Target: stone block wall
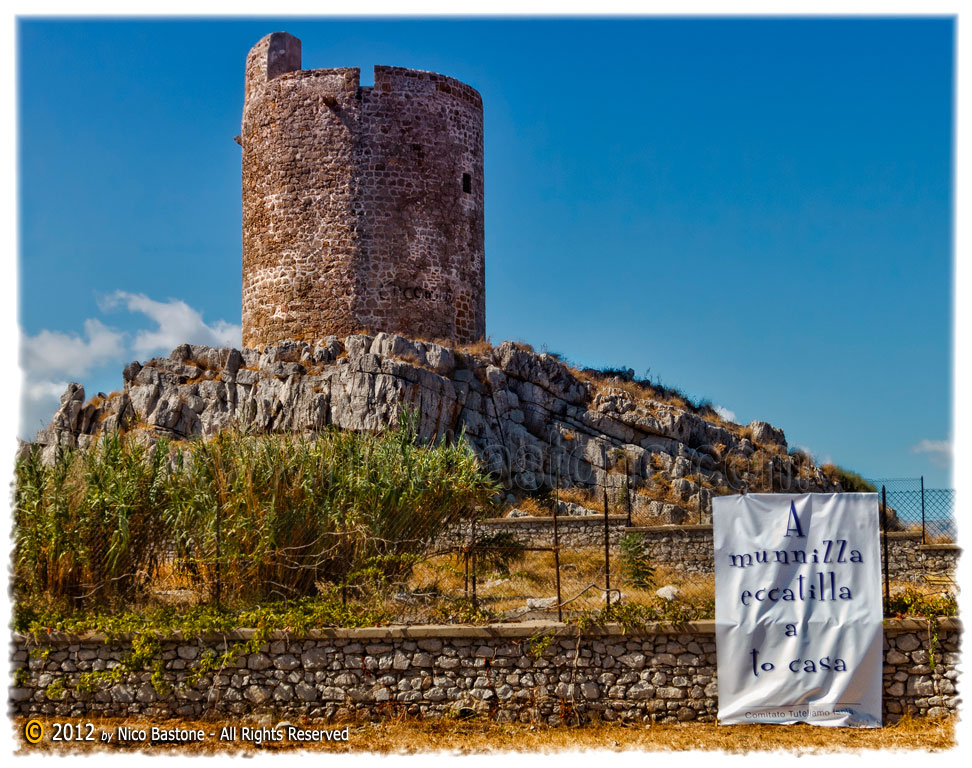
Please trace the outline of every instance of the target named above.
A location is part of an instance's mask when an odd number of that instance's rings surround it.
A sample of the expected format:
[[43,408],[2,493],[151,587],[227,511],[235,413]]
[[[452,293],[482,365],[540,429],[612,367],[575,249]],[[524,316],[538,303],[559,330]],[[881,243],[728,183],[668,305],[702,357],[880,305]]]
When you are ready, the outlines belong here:
[[[522,545],[553,546],[553,517],[522,517],[520,518],[494,518],[485,520],[477,524],[478,534],[512,533]],[[582,516],[559,516],[557,523],[560,547],[573,548],[603,547],[604,535],[604,517]],[[628,530],[625,516],[609,515],[608,520],[608,528],[609,540],[612,546],[617,545],[620,539]],[[449,540],[456,545],[462,545],[470,540],[471,528],[468,524],[452,531]]]
[[475,89],[444,75],[394,67],[375,67],[375,86],[361,86],[358,68],[301,70],[301,41],[283,32],[264,37],[248,54],[241,137],[243,208],[243,345],[251,349],[283,341],[312,341],[359,332],[399,332],[418,338],[472,342],[485,336],[483,125],[482,99]]
[[884,666],[883,670],[884,692],[884,709],[886,722],[894,722],[903,715],[938,717],[956,713],[960,702],[957,692],[960,634],[958,621],[953,619],[938,621],[937,638],[928,621],[904,620],[885,620]]
[[[75,689],[81,672],[116,667],[130,648],[124,639],[108,642],[100,636],[51,635],[38,650],[28,638],[15,636],[13,649],[15,683],[9,691],[15,715],[193,717],[211,713],[227,716],[269,713],[282,717],[303,715],[331,719],[478,714],[502,722],[576,723],[597,719],[647,722],[713,721],[717,713],[715,622],[703,621],[676,626],[659,624],[635,632],[611,625],[580,635],[575,627],[546,622],[483,626],[440,626],[317,630],[300,637],[277,633],[257,650],[191,684],[186,682],[203,654],[252,639],[251,630],[188,641],[173,636],[161,642],[164,677],[172,690],[157,691],[150,671],[133,674],[130,680],[83,693]],[[961,626],[957,620],[938,621],[934,667],[929,657],[931,641],[927,621],[890,620],[885,623],[884,708],[887,723],[903,715],[934,716],[957,712],[958,698],[955,686]]]
[[[888,532],[888,558],[891,578],[918,582],[928,575],[952,575],[956,573],[958,559],[962,549],[956,544],[921,544],[921,531]],[[882,545],[882,563],[883,561],[883,543]]]
[[919,546],[923,557],[925,571],[929,573],[951,575],[956,574],[957,562],[962,550],[957,544],[927,544]]
[[630,529],[646,537],[649,562],[667,566],[685,573],[708,575],[713,574],[713,542],[711,525],[671,525]]
[[[712,525],[671,525],[627,528],[625,516],[609,516],[610,541],[614,546],[626,532],[635,532],[645,537],[651,563],[694,574],[711,575],[714,571]],[[920,583],[930,576],[942,575],[954,577],[962,548],[954,544],[921,544],[921,533],[908,531],[888,533],[888,549],[891,579]],[[550,546],[553,540],[552,517],[521,517],[517,518],[494,518],[481,523],[484,529],[513,531],[522,543]],[[558,517],[561,546],[603,546],[603,517]],[[881,548],[883,565],[883,542]]]

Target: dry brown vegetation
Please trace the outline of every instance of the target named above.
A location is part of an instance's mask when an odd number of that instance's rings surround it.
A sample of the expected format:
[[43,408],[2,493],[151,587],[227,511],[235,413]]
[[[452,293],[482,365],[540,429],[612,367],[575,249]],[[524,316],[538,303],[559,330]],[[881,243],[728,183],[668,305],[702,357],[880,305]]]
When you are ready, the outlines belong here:
[[608,394],[611,389],[624,391],[633,400],[641,403],[650,414],[657,415],[658,405],[666,405],[699,415],[706,420],[721,426],[742,437],[752,437],[749,428],[724,419],[708,404],[694,404],[686,397],[678,391],[655,385],[647,381],[631,380],[589,369],[579,369],[562,361],[574,377],[591,385],[598,394]]
[[[556,573],[553,552],[529,551],[511,564],[508,573],[488,569],[477,578],[477,599],[494,614],[513,616],[526,612],[526,598],[556,598]],[[584,610],[597,610],[604,606],[603,589],[605,582],[604,553],[601,547],[562,549],[560,553],[561,599],[566,603],[565,616]],[[655,590],[662,585],[675,585],[685,597],[700,600],[714,600],[714,581],[711,575],[685,573],[665,566],[655,566],[653,585],[645,587],[634,586],[621,576],[621,557],[614,551],[611,560],[611,587],[623,591],[625,601],[640,604],[650,604],[656,599]],[[453,555],[444,555],[423,562],[415,566],[407,588],[415,594],[439,593],[454,596],[463,595],[466,584],[463,562]],[[552,617],[556,609],[550,609]]]
[[568,487],[559,490],[559,500],[576,504],[592,510],[603,510],[603,492],[596,492],[591,490],[578,487]]
[[533,516],[541,517],[550,516],[552,513],[552,500],[549,504],[545,504],[536,498],[528,496],[515,503],[515,508],[528,513]]
[[[556,598],[556,574],[554,554],[547,551],[526,551],[521,558],[510,563],[506,572],[493,568],[480,569],[475,588],[479,604],[495,614],[512,620],[528,613],[535,615],[536,611],[527,611],[526,598]],[[597,610],[604,606],[605,569],[603,547],[560,548],[561,599],[564,603],[564,617],[568,618],[580,611]],[[714,575],[688,572],[678,567],[651,563],[653,574],[650,585],[636,585],[624,575],[622,560],[617,548],[613,548],[610,563],[612,588],[621,590],[624,602],[647,606],[657,600],[656,589],[669,584],[678,588],[680,597],[698,604],[714,604],[715,594]],[[447,595],[455,599],[472,590],[460,556],[449,554],[431,558],[415,565],[406,587],[414,595]],[[910,589],[933,596],[943,589],[934,583],[914,583],[895,579],[889,583],[893,595]],[[546,611],[553,618],[557,611],[552,607]],[[611,601],[617,601],[616,592]]]
[[[13,720],[14,742],[20,745],[18,754],[72,754],[108,751],[134,753],[198,755],[216,752],[252,754],[300,751],[342,753],[406,754],[440,752],[455,754],[476,754],[494,752],[544,753],[591,750],[656,752],[701,750],[734,753],[786,750],[799,755],[870,750],[910,750],[924,752],[955,749],[955,721],[905,718],[897,724],[875,729],[834,728],[805,725],[755,725],[721,726],[709,723],[659,724],[650,725],[597,723],[578,727],[552,727],[524,724],[498,724],[483,720],[460,721],[443,718],[432,720],[392,719],[378,723],[350,723],[349,742],[295,743],[286,741],[259,746],[246,742],[221,742],[214,740],[182,745],[85,742],[51,743],[51,720],[41,718],[46,735],[36,746],[26,742],[23,735],[26,718]],[[144,718],[116,719],[91,718],[97,731],[115,732],[115,727],[203,728],[208,734],[228,725],[271,727],[276,721],[218,720],[193,721],[179,720],[154,721]],[[335,727],[295,718],[294,725],[311,728]],[[59,722],[89,722],[84,720],[58,718]]]
[[438,339],[433,342],[445,347],[452,349],[456,352],[471,356],[490,356],[494,348],[489,338],[462,345],[456,346],[453,340]]
[[[651,500],[684,507],[689,503],[673,492],[670,478],[659,469],[660,465],[657,455],[653,455],[651,467],[657,470],[645,483],[639,482],[632,483],[630,492]],[[576,504],[598,513],[602,513],[604,505],[604,489],[593,490],[575,486],[559,489],[559,501]],[[512,506],[535,517],[551,517],[555,498],[551,495],[544,499],[525,497]],[[619,493],[610,492],[608,496],[609,515],[625,514],[623,489]],[[643,525],[664,524],[665,520],[650,518],[642,514],[636,518],[636,524]],[[701,487],[719,494],[728,492],[727,488],[716,488],[707,479],[702,478]],[[696,472],[686,478],[698,484],[699,476]]]
[[[514,503],[512,507],[529,513],[533,516],[542,517],[550,517],[553,513],[553,508],[556,500],[576,504],[593,511],[599,512],[603,511],[604,498],[602,489],[596,491],[576,486],[560,488],[556,497],[552,493],[544,498],[526,496]],[[616,505],[616,500],[609,497],[609,501],[611,508],[611,514],[617,514]]]
[[113,392],[111,396],[102,395],[104,394],[100,393],[91,398],[87,406],[93,409],[98,407],[108,399],[118,394]]

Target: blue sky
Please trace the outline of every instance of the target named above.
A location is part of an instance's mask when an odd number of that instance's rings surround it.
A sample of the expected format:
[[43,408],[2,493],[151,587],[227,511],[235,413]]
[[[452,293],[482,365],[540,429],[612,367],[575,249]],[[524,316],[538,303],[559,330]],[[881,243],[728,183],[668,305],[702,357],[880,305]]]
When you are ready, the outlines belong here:
[[180,341],[238,344],[240,315],[240,149],[232,140],[239,131],[245,54],[269,31],[286,30],[303,39],[303,67],[361,66],[365,85],[375,63],[430,69],[459,78],[480,90],[485,104],[487,333],[494,342],[519,338],[583,365],[627,367],[726,409],[742,424],[759,418],[784,428],[789,442],[871,477],[917,477],[933,488],[951,485],[952,361],[953,23],[946,19],[287,20],[200,21],[21,20],[18,26],[21,362],[26,374],[21,436],[30,436],[51,414],[67,380],[81,381],[89,394],[120,388],[124,363],[166,353]]

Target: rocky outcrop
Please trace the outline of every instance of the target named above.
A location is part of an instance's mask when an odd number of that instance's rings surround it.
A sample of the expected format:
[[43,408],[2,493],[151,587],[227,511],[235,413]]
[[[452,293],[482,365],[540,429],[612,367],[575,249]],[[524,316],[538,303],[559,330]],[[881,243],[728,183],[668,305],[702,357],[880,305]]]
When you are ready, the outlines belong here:
[[377,430],[397,423],[404,406],[416,413],[418,433],[423,440],[452,439],[462,432],[488,468],[496,472],[514,494],[552,487],[559,475],[561,484],[617,494],[627,482],[634,503],[670,519],[679,517],[678,509],[708,508],[711,495],[741,490],[826,491],[839,490],[803,454],[787,454],[784,433],[762,421],[743,427],[658,400],[619,379],[575,371],[556,358],[509,342],[474,353],[384,333],[374,336],[330,337],[316,343],[286,342],[259,350],[218,349],[186,344],[175,349],[169,357],[131,363],[123,370],[124,391],[85,400],[84,389],[71,383],[50,426],[36,437],[49,456],[56,445],[87,446],[100,432],[111,429],[184,439],[210,436],[232,427],[248,432],[313,432],[331,426],[351,430]]

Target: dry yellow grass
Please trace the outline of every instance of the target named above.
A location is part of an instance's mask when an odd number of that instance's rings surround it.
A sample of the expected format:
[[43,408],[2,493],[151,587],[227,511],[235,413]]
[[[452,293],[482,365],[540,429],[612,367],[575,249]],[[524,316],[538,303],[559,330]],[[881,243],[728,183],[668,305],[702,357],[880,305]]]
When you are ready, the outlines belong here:
[[[494,572],[480,575],[477,581],[477,596],[481,604],[498,614],[514,614],[526,612],[526,598],[548,598],[556,596],[556,575],[553,552],[531,552],[511,565],[509,574]],[[568,606],[571,611],[603,608],[604,556],[602,547],[583,548],[562,548],[560,555],[562,601],[572,600]],[[611,571],[612,588],[622,590],[628,602],[651,603],[655,598],[655,590],[661,585],[675,585],[683,595],[695,599],[714,599],[714,578],[710,575],[688,574],[663,566],[655,567],[655,587],[640,588],[626,582],[620,572],[620,561],[616,548],[612,550]],[[417,564],[408,585],[409,589],[417,593],[427,593],[435,590],[454,597],[463,595],[465,580],[463,565],[452,556],[444,555]]]
[[552,501],[548,504],[542,503],[537,498],[527,496],[514,504],[515,508],[528,513],[533,516],[542,517],[546,517],[552,515]]
[[598,510],[603,509],[603,494],[577,487],[560,488],[558,497],[560,501],[574,503],[589,509]]
[[446,347],[452,348],[456,351],[462,353],[472,356],[490,356],[494,348],[489,338],[467,344],[456,346],[453,341],[443,340],[437,340],[434,342]]
[[[531,550],[511,565],[508,575],[493,571],[479,575],[476,592],[479,603],[493,613],[511,620],[527,613],[526,598],[550,598],[556,596],[556,575],[553,552]],[[562,548],[560,554],[561,580],[561,598],[566,603],[565,616],[574,612],[603,608],[604,554],[602,547]],[[654,565],[653,586],[644,588],[631,584],[621,573],[621,560],[617,548],[613,546],[611,558],[611,586],[623,593],[625,603],[650,604],[656,601],[656,589],[668,585],[678,587],[681,598],[696,602],[713,602],[715,598],[714,575],[687,572],[672,566]],[[438,593],[455,598],[464,595],[465,577],[462,561],[451,555],[441,555],[416,564],[407,585],[409,590],[418,594]],[[891,580],[892,595],[909,588],[928,594],[939,594],[943,588],[935,583],[916,583]],[[394,610],[395,604],[389,603],[387,607]],[[549,613],[552,617],[556,610],[550,609]]]
[[[589,750],[661,752],[699,750],[738,753],[785,750],[799,754],[830,753],[864,750],[911,750],[925,752],[955,748],[954,720],[905,719],[897,724],[875,729],[827,728],[801,724],[789,726],[767,725],[720,726],[710,723],[658,724],[653,725],[600,723],[577,727],[552,727],[523,724],[496,724],[488,721],[422,720],[405,719],[371,723],[350,723],[348,742],[297,743],[285,741],[258,746],[248,742],[220,742],[216,739],[181,745],[140,743],[94,742],[52,743],[51,719],[41,718],[45,735],[40,743],[31,746],[23,737],[26,718],[14,718],[14,742],[19,744],[18,754],[70,754],[103,752],[143,752],[152,754],[263,753],[289,752],[406,754],[442,752],[457,754],[504,752],[542,753]],[[106,731],[114,733],[117,726],[148,729],[153,725],[163,728],[199,728],[216,734],[223,725],[270,727],[277,721],[174,720],[156,721],[145,718],[114,719],[91,718],[97,732]],[[332,728],[336,726],[295,719],[292,724],[304,728]],[[83,723],[89,721],[59,718],[59,722]]]
[[707,420],[721,426],[742,437],[752,437],[749,428],[725,419],[710,407],[695,406],[679,393],[642,381],[629,381],[614,377],[610,378],[592,371],[579,369],[564,363],[574,377],[593,386],[596,392],[604,394],[612,389],[621,390],[653,415],[657,415],[659,405],[665,405],[688,412],[697,413]]

